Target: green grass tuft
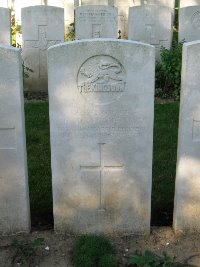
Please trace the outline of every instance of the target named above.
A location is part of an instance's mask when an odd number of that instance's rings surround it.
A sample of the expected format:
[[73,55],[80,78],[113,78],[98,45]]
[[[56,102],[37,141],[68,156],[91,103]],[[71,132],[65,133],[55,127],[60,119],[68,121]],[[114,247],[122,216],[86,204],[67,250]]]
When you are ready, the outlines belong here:
[[114,255],[114,250],[112,245],[109,240],[101,236],[91,235],[82,235],[76,242],[73,251],[72,257],[72,261],[75,267],[108,267],[106,266],[112,267],[116,267],[117,263],[116,259]]

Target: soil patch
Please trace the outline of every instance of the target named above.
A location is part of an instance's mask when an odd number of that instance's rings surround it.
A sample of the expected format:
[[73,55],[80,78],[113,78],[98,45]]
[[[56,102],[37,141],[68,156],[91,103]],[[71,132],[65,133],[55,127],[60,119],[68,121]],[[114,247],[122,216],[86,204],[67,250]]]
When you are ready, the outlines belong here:
[[[59,267],[72,267],[70,257],[73,246],[77,236],[56,234],[51,230],[46,231],[35,231],[27,235],[21,234],[9,237],[0,237],[0,266],[3,267],[27,266],[32,267],[50,267],[54,266]],[[119,267],[123,267],[127,266],[127,260],[129,256],[139,252],[143,252],[146,250],[150,250],[160,255],[165,251],[175,260],[183,263],[193,264],[193,266],[200,266],[200,239],[198,234],[186,234],[188,235],[181,234],[175,235],[173,231],[170,227],[152,227],[150,236],[122,235],[124,236],[107,236],[111,241],[116,249],[118,264]],[[22,245],[35,240],[38,238],[44,238],[44,243],[36,248],[36,255],[29,257],[28,262],[21,264],[25,258],[24,254],[11,246],[11,244],[15,239],[20,241]]]

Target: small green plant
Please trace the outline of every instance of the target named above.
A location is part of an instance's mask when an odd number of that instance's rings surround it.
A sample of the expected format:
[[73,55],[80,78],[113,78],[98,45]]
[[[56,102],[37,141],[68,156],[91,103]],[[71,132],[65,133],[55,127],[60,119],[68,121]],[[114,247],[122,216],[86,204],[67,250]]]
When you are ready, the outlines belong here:
[[117,261],[114,255],[114,250],[111,243],[105,238],[100,236],[92,235],[82,235],[76,242],[73,250],[72,257],[72,261],[75,267],[117,267]]
[[71,41],[75,40],[75,22],[74,22],[70,24],[68,28],[68,31],[65,37],[65,41]]
[[128,263],[128,265],[140,267],[181,267],[186,266],[186,265],[179,263],[173,261],[170,256],[165,253],[163,253],[163,256],[159,256],[147,250],[147,251],[144,252],[144,255],[136,255],[130,256]]
[[13,240],[11,246],[15,251],[13,258],[13,264],[18,263],[22,264],[29,263],[34,263],[35,259],[35,258],[37,255],[37,251],[38,247],[44,244],[44,238],[38,238],[32,241],[20,240]]
[[167,49],[163,47],[161,49],[161,61],[156,64],[156,95],[157,97],[166,98],[172,98],[176,100],[178,100],[180,95],[181,77],[182,59],[182,49],[183,41],[182,43],[178,43],[174,41],[171,49]]
[[23,64],[25,63],[22,64],[23,70],[23,78],[25,79],[29,78],[30,73],[33,73],[34,71],[26,66]]

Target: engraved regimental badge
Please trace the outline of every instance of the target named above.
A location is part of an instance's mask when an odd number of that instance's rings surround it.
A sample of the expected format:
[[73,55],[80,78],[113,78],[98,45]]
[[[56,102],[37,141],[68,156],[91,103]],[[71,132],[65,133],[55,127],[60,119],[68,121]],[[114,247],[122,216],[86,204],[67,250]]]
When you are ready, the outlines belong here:
[[83,63],[79,70],[78,75],[78,89],[81,95],[88,101],[97,105],[102,105],[109,104],[115,101],[120,98],[123,94],[125,90],[126,82],[126,75],[125,70],[121,63],[117,60],[110,56],[101,55],[95,56],[90,58]]

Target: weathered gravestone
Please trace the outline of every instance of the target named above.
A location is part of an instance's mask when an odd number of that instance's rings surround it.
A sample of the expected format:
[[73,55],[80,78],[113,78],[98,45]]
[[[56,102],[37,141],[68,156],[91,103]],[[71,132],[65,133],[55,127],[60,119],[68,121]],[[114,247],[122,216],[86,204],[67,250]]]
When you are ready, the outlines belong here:
[[0,45],[0,234],[11,234],[23,231],[27,233],[30,229],[30,224],[29,203],[26,152],[25,130],[24,121],[23,93],[22,70],[21,50],[1,45]]
[[180,0],[180,8],[191,6],[193,6],[200,5],[200,0]]
[[0,7],[0,44],[9,45],[11,45],[11,24],[10,9],[6,8],[4,8]]
[[200,89],[199,91],[200,83],[200,77],[199,73],[200,69],[200,41],[193,42],[184,44],[183,49],[182,85],[181,94],[179,128],[177,163],[177,165],[175,199],[174,212],[174,227],[176,231],[200,231],[200,153]]
[[171,47],[173,30],[172,23],[172,16],[171,9],[167,7],[152,5],[141,5],[143,6],[130,7],[129,12],[128,39],[132,40],[144,42],[156,46],[156,58],[159,62],[160,58],[160,50],[162,46],[168,49]]
[[110,6],[103,6],[90,5],[86,6],[81,6],[77,8],[76,8],[75,12],[76,28],[75,33],[76,31],[76,39],[102,38],[117,38],[117,8]]
[[59,43],[64,42],[64,9],[56,7],[48,6],[34,6],[30,7],[22,8],[22,22],[23,44],[23,58],[25,66],[33,70],[28,79],[25,79],[25,88],[34,91],[47,91],[47,48],[51,46]]
[[179,42],[183,41],[183,40],[187,42],[198,40],[200,39],[200,6],[193,6],[189,7],[181,8],[179,10]]
[[55,231],[69,231],[81,233],[92,232],[131,232],[143,234],[149,233],[150,225],[150,215],[152,168],[153,117],[154,103],[154,82],[155,52],[153,47],[148,45],[130,41],[121,41],[110,39],[94,39],[96,40],[79,41],[50,48],[48,52],[49,74],[49,88],[51,137],[52,171]]

